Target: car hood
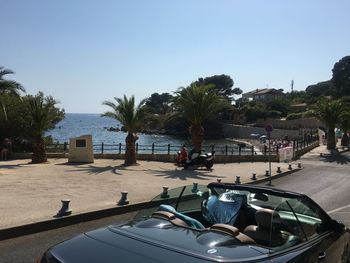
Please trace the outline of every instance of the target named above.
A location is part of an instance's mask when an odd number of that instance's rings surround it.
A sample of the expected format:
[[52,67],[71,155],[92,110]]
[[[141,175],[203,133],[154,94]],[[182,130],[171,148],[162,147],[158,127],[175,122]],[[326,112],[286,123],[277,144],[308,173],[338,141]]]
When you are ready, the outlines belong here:
[[111,226],[89,232],[55,246],[49,251],[54,257],[63,262],[147,262],[211,262],[216,261],[225,262],[242,262],[265,258],[269,251],[254,245],[246,245],[238,244],[234,238],[225,234],[216,233],[212,231],[201,231],[193,229],[175,226],[164,220],[150,218],[146,220],[141,220],[132,221],[126,224]]

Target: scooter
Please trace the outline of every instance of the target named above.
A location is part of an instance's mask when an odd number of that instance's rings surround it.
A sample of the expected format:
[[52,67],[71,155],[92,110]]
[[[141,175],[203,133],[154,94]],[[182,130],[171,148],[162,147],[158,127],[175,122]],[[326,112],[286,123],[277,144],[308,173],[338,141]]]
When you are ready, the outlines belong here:
[[207,170],[211,169],[214,163],[214,159],[215,151],[210,152],[212,153],[202,153],[196,152],[190,153],[189,157],[183,165],[184,169],[188,169],[188,167],[192,166],[197,168],[200,167],[206,167]]

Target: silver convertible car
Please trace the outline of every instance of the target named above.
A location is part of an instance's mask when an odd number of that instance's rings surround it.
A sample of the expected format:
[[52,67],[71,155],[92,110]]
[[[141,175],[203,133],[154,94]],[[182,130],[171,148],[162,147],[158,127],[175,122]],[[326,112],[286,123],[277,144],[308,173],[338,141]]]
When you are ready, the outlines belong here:
[[189,262],[193,263],[206,262],[328,262],[334,263],[339,262],[349,263],[350,253],[350,232],[343,224],[334,220],[313,201],[305,195],[271,188],[237,184],[211,183],[206,186],[196,185],[186,186],[170,190],[159,195],[153,201],[157,206],[151,209],[140,211],[136,218],[126,223],[114,225],[88,232],[49,248],[37,262],[43,263],[104,262],[144,262],[148,263],[161,262]]

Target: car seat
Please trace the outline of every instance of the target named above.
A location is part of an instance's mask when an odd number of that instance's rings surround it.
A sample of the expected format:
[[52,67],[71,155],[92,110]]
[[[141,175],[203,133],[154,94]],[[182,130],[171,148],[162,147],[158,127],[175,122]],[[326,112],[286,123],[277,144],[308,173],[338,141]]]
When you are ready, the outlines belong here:
[[265,246],[271,247],[283,245],[290,235],[290,234],[284,231],[281,231],[280,226],[280,218],[279,213],[275,211],[270,209],[258,209],[255,214],[255,218],[257,225],[249,225],[244,229],[243,233],[255,240],[259,244]]
[[203,229],[205,228],[199,221],[195,219],[185,215],[177,211],[176,210],[175,208],[169,205],[163,205],[162,203],[158,209],[158,211],[162,211],[169,212],[173,214],[178,218],[185,222],[188,226],[198,229]]

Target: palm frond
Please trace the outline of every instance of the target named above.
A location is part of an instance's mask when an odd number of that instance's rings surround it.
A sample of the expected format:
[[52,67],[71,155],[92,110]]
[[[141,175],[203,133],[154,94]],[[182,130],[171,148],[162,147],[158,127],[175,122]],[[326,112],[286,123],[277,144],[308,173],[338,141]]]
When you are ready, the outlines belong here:
[[25,92],[25,90],[23,86],[17,82],[12,80],[9,80],[2,78],[6,75],[13,74],[15,73],[11,70],[3,68],[5,67],[0,67],[0,93],[6,93],[18,96],[20,95],[19,91]]
[[105,101],[101,104],[111,107],[112,111],[108,111],[102,114],[102,116],[113,118],[119,121],[125,128],[129,133],[137,133],[142,125],[145,117],[145,113],[142,108],[146,100],[142,100],[136,107],[135,102],[135,98],[136,97],[132,96],[128,99],[125,94],[122,98],[114,98],[115,102],[109,101]]

